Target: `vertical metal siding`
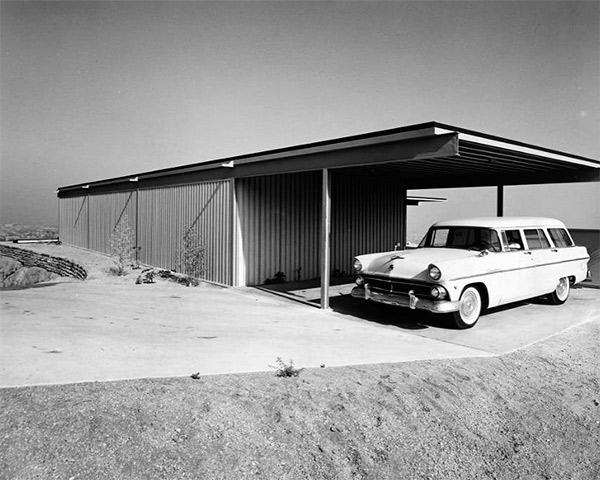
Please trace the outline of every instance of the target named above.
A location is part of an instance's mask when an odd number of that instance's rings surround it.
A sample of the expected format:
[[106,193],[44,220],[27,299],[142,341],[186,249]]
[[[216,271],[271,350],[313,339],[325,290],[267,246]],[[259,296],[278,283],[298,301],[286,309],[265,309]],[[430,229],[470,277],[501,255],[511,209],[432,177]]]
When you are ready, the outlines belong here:
[[[273,278],[278,271],[285,272],[287,282],[320,277],[320,258],[321,172],[278,175],[240,179],[237,184],[237,194],[242,243],[241,247],[246,265],[246,284],[263,284],[267,278]],[[397,180],[345,175],[338,172],[332,172],[331,269],[352,274],[353,257],[359,254],[393,249],[394,243],[402,240],[403,218],[406,190]]]
[[332,254],[331,269],[350,274],[353,272],[353,258],[360,254],[392,250],[396,242],[402,241],[404,224],[403,220],[406,192],[406,188],[394,178],[369,177],[352,176],[339,173],[332,177]]
[[140,253],[140,260],[144,263],[167,269],[179,270],[178,252],[187,226],[196,225],[206,247],[206,280],[232,285],[232,251],[233,233],[231,228],[232,220],[231,190],[229,181],[216,181],[195,184],[140,190],[138,201],[138,244],[141,248]]
[[89,238],[89,197],[85,195],[80,197],[63,198],[59,200],[60,204],[59,211],[59,238],[63,243],[80,247],[88,248]]
[[111,254],[110,243],[110,239],[112,234],[119,224],[126,224],[130,229],[132,234],[135,238],[137,212],[136,211],[136,192],[134,191],[107,194],[93,195],[89,196],[90,216],[90,229],[89,244],[88,248],[105,253]]
[[[60,199],[59,221],[60,237],[64,243],[105,252],[109,252],[109,238],[118,220],[126,213],[131,229],[137,232],[137,243],[141,262],[158,267],[178,270],[178,252],[186,226],[195,223],[205,242],[207,258],[206,279],[225,284],[260,284],[280,271],[285,273],[287,282],[320,277],[320,239],[321,177],[320,171],[240,179],[236,181],[236,195],[239,230],[239,238],[234,228],[232,182],[226,180],[125,192]],[[358,254],[392,249],[394,244],[403,238],[403,218],[406,190],[397,180],[346,175],[341,172],[332,172],[332,194],[331,269],[351,273],[353,257]],[[233,239],[238,237],[241,244],[237,246],[246,268],[234,269],[245,273],[245,278],[234,279]]]
[[245,283],[251,285],[264,283],[267,278],[273,278],[277,272],[284,272],[288,281],[315,278],[319,277],[319,227],[321,193],[320,186],[321,178],[319,172],[303,173],[246,178],[238,180],[236,194],[238,205],[242,243],[240,247],[246,266],[246,276]]

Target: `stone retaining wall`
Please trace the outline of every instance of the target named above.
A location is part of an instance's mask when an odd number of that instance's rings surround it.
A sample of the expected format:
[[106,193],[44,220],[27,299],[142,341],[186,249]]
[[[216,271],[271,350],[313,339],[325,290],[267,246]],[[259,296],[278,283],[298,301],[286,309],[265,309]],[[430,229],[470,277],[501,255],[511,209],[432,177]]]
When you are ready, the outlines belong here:
[[87,271],[79,265],[66,259],[55,257],[42,253],[37,253],[32,251],[4,245],[0,245],[0,255],[15,259],[26,267],[38,267],[59,275],[84,280],[87,276]]

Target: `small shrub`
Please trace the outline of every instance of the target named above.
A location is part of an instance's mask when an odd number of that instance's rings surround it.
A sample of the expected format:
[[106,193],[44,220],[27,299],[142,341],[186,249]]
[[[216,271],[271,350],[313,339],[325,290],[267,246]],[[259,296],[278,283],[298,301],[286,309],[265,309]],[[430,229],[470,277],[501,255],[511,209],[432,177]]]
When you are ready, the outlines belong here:
[[277,357],[276,362],[278,366],[269,366],[275,369],[275,375],[278,377],[298,377],[305,368],[296,368],[294,365],[293,360],[289,359],[289,364],[287,364],[280,358],[282,357]]
[[200,286],[200,281],[196,278],[191,276],[162,269],[145,269],[136,279],[135,283],[139,285],[142,284],[147,284],[156,283],[157,278],[175,282],[182,285],[189,286]]
[[282,284],[286,283],[286,276],[284,272],[280,271],[279,271],[275,274],[274,278],[268,278],[265,280],[265,284],[269,285],[270,284]]
[[135,234],[131,228],[130,229],[127,215],[123,215],[111,234],[109,241],[110,248],[110,252],[115,258],[115,267],[110,271],[119,276],[126,275],[128,267],[134,262]]
[[151,269],[148,269],[143,271],[141,275],[138,276],[135,283],[138,284],[145,284],[156,283],[154,279],[156,272]]
[[189,275],[182,274],[178,274],[167,270],[160,270],[157,274],[160,278],[173,281],[182,285],[188,286],[199,286],[200,283],[198,279]]

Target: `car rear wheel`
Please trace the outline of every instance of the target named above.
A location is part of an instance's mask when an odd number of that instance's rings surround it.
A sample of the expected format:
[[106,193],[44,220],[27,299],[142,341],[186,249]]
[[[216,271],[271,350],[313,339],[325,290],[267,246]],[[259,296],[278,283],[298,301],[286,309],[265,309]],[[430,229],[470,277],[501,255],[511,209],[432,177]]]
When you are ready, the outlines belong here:
[[570,280],[566,277],[562,277],[559,281],[554,292],[550,295],[550,299],[553,304],[558,305],[564,304],[568,298],[570,293]]
[[465,329],[473,327],[477,322],[482,311],[482,300],[481,295],[478,289],[474,287],[468,287],[463,292],[459,301],[459,310],[453,313],[454,320],[458,328]]

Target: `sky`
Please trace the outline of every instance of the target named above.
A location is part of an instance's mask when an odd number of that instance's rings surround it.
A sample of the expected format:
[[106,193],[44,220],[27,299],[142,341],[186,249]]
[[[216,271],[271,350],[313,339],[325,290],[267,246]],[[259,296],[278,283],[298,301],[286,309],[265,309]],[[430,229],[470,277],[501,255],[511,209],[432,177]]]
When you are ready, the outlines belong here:
[[[0,2],[0,223],[56,225],[58,206],[55,191],[61,186],[431,121],[437,121],[600,160],[600,2],[514,1],[485,1],[221,2],[136,1]],[[598,183],[547,187],[507,187],[505,214],[555,216],[578,228],[600,228],[600,201]],[[410,209],[409,221],[417,229],[441,218],[495,214],[495,189],[424,191],[410,193],[447,196],[449,202]]]

